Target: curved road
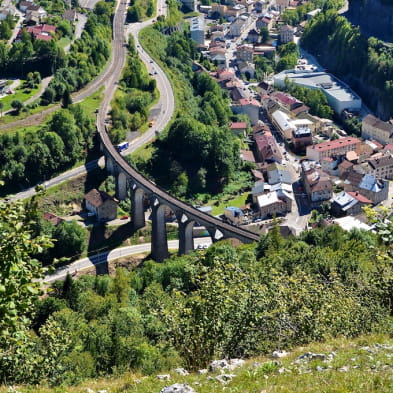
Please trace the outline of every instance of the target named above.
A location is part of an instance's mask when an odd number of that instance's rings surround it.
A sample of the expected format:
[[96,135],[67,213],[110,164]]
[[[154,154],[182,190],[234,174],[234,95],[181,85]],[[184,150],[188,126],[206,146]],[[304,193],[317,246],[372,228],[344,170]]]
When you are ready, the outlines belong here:
[[[102,73],[95,79],[79,91],[72,94],[73,102],[77,103],[83,100],[98,90],[103,85],[107,84],[112,74],[114,69],[117,65],[117,60],[112,47],[112,55],[109,62]],[[49,114],[60,108],[60,104],[57,104],[40,112],[14,122],[0,126],[0,131],[17,127],[30,126],[33,122],[42,121]],[[117,8],[115,12],[115,18],[124,17],[124,13],[126,9],[126,3],[122,0],[119,6],[117,2]]]
[[[140,46],[138,35],[141,29],[153,23],[151,20],[146,22],[129,25],[125,33],[128,39],[129,34],[133,34],[138,53],[148,69],[153,64],[157,75],[154,75],[160,95],[157,105],[160,109],[154,126],[150,128],[143,134],[131,142],[128,149],[122,152],[122,156],[130,153],[154,138],[156,132],[162,131],[170,120],[173,114],[175,105],[173,93],[170,83],[166,75],[163,71],[148,55]],[[109,69],[106,69],[100,77],[101,83],[106,83],[105,97],[110,96],[105,102],[108,106],[117,86],[116,83],[120,77],[122,68],[125,63],[127,49],[124,47],[123,32],[126,4],[123,0],[116,10],[116,16],[114,19],[114,39],[112,43],[112,58],[121,59],[115,63],[111,61]],[[91,161],[82,166],[70,170],[42,184],[45,188],[54,186],[83,174],[100,166],[104,165],[103,157],[98,160]],[[35,186],[8,197],[11,200],[25,199],[35,194]],[[165,16],[166,10],[165,0],[159,0],[158,5],[159,13]],[[89,94],[101,87],[100,83],[93,82],[85,88],[89,88]],[[12,123],[12,127],[17,126],[19,121]],[[38,118],[43,114],[37,114]],[[31,119],[31,116],[23,120]],[[117,32],[115,35],[115,26]]]
[[[118,248],[110,251],[111,252],[105,252],[81,259],[63,267],[56,269],[56,272],[45,277],[42,281],[48,283],[65,278],[67,274],[73,274],[79,271],[104,263],[135,254],[149,253],[151,250],[151,244],[149,243],[142,244]],[[199,244],[205,247],[211,245],[211,238],[195,238],[194,240]],[[179,244],[178,240],[170,240],[168,243],[168,248],[174,250],[178,249]]]

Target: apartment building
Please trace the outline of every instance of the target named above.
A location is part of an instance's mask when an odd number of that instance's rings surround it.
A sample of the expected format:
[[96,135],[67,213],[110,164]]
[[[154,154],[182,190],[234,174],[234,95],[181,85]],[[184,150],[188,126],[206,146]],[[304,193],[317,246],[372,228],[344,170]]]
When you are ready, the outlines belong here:
[[307,147],[306,154],[308,159],[315,161],[321,161],[323,158],[328,157],[345,155],[349,151],[357,151],[358,147],[361,142],[358,138],[349,137],[339,139],[325,142]]

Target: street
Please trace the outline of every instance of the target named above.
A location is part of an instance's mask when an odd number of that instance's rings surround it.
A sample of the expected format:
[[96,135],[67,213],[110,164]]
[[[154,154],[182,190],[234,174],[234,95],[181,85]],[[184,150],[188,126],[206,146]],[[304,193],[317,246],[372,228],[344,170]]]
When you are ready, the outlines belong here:
[[[136,254],[150,253],[152,244],[148,243],[141,244],[114,249],[109,252],[105,252],[78,260],[68,265],[58,268],[55,273],[46,276],[43,280],[44,283],[49,283],[66,278],[66,274],[71,274],[94,266],[121,258]],[[210,246],[212,243],[210,237],[208,238],[194,238],[194,245],[195,249],[204,248]],[[178,240],[170,240],[167,247],[171,250],[177,250],[179,245]]]

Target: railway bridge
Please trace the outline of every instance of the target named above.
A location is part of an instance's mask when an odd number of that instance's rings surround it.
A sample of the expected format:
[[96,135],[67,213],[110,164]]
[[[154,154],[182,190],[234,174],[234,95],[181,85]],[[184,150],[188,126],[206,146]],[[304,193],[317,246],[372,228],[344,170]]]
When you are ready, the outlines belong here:
[[211,237],[213,242],[228,238],[236,238],[245,244],[260,240],[258,235],[242,228],[225,223],[218,219],[202,212],[190,205],[172,196],[139,173],[120,155],[112,144],[107,133],[106,126],[98,120],[97,127],[101,140],[101,148],[105,157],[105,163],[107,171],[114,176],[116,187],[116,197],[120,200],[124,200],[130,192],[131,206],[131,219],[134,231],[145,225],[144,201],[146,197],[149,201],[152,212],[152,233],[151,240],[152,258],[160,262],[169,256],[168,250],[165,215],[169,208],[175,215],[178,223],[179,239],[179,254],[184,254],[193,250],[193,228],[196,223],[205,227]]

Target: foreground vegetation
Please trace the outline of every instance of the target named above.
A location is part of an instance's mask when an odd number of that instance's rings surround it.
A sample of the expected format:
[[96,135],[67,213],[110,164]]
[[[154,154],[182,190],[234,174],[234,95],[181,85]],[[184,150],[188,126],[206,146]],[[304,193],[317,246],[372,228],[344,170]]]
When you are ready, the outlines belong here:
[[[34,393],[85,393],[88,388],[95,391],[106,390],[115,393],[158,393],[164,387],[175,383],[188,384],[199,393],[219,393],[223,392],[242,393],[313,393],[317,392],[332,393],[390,393],[392,389],[392,349],[393,341],[387,334],[362,336],[356,339],[348,340],[343,338],[333,339],[323,343],[314,343],[310,345],[295,348],[289,355],[281,359],[274,359],[270,356],[253,358],[248,360],[245,365],[228,373],[236,375],[224,385],[215,378],[221,373],[217,372],[201,375],[193,373],[186,376],[182,376],[172,369],[166,370],[171,377],[170,381],[161,381],[155,376],[144,376],[139,373],[128,372],[121,376],[109,379],[101,378],[90,380],[73,387],[59,387],[54,389],[47,386],[34,386]],[[317,360],[296,364],[296,359],[308,352],[328,355],[333,352],[337,354],[331,362]],[[17,390],[23,393],[31,392],[33,388],[18,386]],[[9,389],[0,387],[0,393],[7,393]]]
[[[2,270],[11,272],[1,277],[0,289],[8,295],[0,299],[0,328],[3,333],[0,342],[0,381],[10,383],[76,384],[88,378],[123,373],[130,369],[137,373],[152,374],[179,366],[192,370],[204,367],[214,358],[251,357],[267,353],[278,348],[287,349],[340,336],[355,337],[368,332],[392,333],[392,270],[391,263],[392,241],[392,224],[383,217],[374,216],[376,234],[355,229],[347,233],[335,225],[305,232],[298,238],[281,238],[277,227],[267,235],[262,236],[258,244],[242,246],[236,249],[226,242],[216,244],[203,253],[198,252],[185,256],[174,256],[162,264],[148,261],[130,272],[119,268],[114,276],[86,276],[75,281],[70,277],[53,285],[44,298],[37,299],[36,284],[29,284],[31,279],[40,275],[39,265],[29,255],[40,255],[49,245],[47,238],[35,233],[34,216],[29,208],[26,216],[10,204],[1,208],[3,233],[2,248],[8,252],[3,254]],[[18,239],[30,239],[22,249],[18,242],[12,247],[16,233]],[[35,267],[31,272],[28,268],[32,262]],[[19,275],[11,274],[17,268]]]

